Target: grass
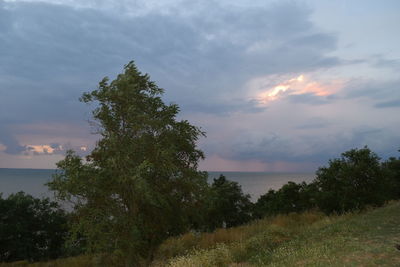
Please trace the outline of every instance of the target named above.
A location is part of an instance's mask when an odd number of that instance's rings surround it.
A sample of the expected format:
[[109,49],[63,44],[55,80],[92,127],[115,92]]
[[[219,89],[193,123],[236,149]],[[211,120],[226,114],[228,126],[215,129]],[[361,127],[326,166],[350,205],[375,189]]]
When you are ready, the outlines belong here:
[[26,261],[21,261],[9,263],[0,263],[0,267],[20,267],[24,266],[35,267],[77,267],[110,266],[123,266],[123,263],[114,257],[109,257],[109,255],[103,255],[84,255],[73,257],[66,258],[62,258],[46,262],[40,262],[30,263]]
[[213,248],[218,244],[229,244],[242,243],[264,232],[273,230],[279,232],[279,228],[285,227],[287,231],[296,232],[303,227],[319,220],[325,216],[321,214],[313,212],[306,212],[308,213],[298,214],[282,215],[261,220],[254,221],[246,225],[227,229],[218,229],[212,233],[188,233],[180,237],[172,238],[165,241],[160,247],[156,255],[156,261],[163,261],[173,257],[185,255],[195,250],[201,250]]
[[[212,233],[190,233],[166,240],[160,247],[152,267],[165,266],[175,267],[220,266],[246,267],[257,266],[400,266],[400,250],[395,249],[395,244],[400,244],[400,201],[388,203],[389,204],[381,208],[373,209],[360,213],[347,214],[340,216],[326,216],[316,212],[310,212],[299,214],[282,215],[255,221],[243,226],[227,229],[219,229]],[[25,262],[17,262],[9,264],[0,264],[2,266],[62,267],[67,266],[116,266],[120,264],[106,255],[85,255],[41,263],[29,264]]]
[[296,238],[276,249],[269,261],[264,261],[261,254],[260,263],[264,264],[267,263],[273,266],[302,266],[306,265],[319,266],[400,266],[400,251],[395,248],[395,244],[400,244],[400,202],[395,202],[387,206],[361,214],[349,214],[342,217],[338,217],[334,222],[328,224],[318,223],[314,225],[302,233]]
[[[191,253],[170,259],[165,265],[174,267],[183,266],[322,266],[400,266],[400,251],[395,248],[395,244],[400,244],[400,202],[393,202],[384,207],[367,211],[362,213],[348,214],[340,216],[321,217],[314,215],[314,220],[309,219],[312,214],[293,215],[277,217],[254,235],[250,235],[245,239],[230,243],[216,243],[214,248],[193,250]],[[242,228],[255,227],[251,224]]]

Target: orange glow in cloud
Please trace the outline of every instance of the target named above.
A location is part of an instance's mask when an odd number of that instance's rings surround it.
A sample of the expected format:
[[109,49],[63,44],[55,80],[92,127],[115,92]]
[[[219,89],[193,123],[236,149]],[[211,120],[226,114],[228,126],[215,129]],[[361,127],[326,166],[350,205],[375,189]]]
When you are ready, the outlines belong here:
[[[48,145],[26,145],[27,151],[26,151],[29,155],[30,153],[45,154],[52,154],[60,152],[64,150],[64,147],[61,145],[56,146],[56,147]],[[80,145],[82,146],[74,147],[78,150],[85,152],[88,150],[88,147],[84,145]],[[1,149],[1,144],[0,147]]]
[[299,75],[298,77],[292,78],[284,81],[263,92],[258,94],[257,99],[261,104],[265,104],[278,99],[286,95],[313,94],[319,96],[327,96],[332,94],[336,92],[342,86],[342,82],[333,82],[326,84],[321,83],[307,78],[303,75]]
[[30,151],[43,154],[51,154],[53,153],[55,149],[48,145],[27,145],[27,147]]

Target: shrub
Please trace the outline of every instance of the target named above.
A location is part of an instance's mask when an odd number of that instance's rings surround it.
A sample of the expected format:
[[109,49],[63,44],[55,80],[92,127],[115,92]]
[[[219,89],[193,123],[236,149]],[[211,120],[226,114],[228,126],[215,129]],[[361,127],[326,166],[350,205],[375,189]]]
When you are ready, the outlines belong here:
[[266,216],[270,216],[280,214],[287,214],[293,212],[302,212],[310,209],[315,206],[315,195],[316,189],[314,184],[306,184],[305,182],[298,184],[290,181],[277,191],[271,189],[265,194],[260,197],[257,201],[254,207],[254,215],[259,218]]
[[382,163],[382,168],[384,175],[387,179],[388,181],[387,193],[386,195],[392,199],[400,199],[400,158],[391,157],[386,161]]
[[48,198],[42,199],[35,198],[22,192],[11,195],[4,200],[0,194],[0,261],[14,261],[23,260],[34,261],[60,257],[63,253],[64,242],[67,235],[67,217],[64,211],[60,209],[57,203],[49,200]]
[[243,193],[240,185],[236,182],[227,180],[224,175],[220,175],[216,180],[215,178],[211,186],[209,196],[209,205],[210,207],[207,213],[207,217],[206,230],[212,230],[223,227],[234,227],[246,223],[252,219],[252,208],[253,204],[250,200],[250,195]]
[[317,203],[318,207],[323,211],[327,213],[337,212],[342,213],[348,211],[362,209],[368,205],[377,206],[382,205],[387,198],[386,193],[388,186],[387,181],[384,176],[379,162],[380,158],[366,146],[362,149],[353,149],[343,153],[341,158],[330,160],[328,167],[321,167],[317,172],[317,177],[314,182],[318,188]]

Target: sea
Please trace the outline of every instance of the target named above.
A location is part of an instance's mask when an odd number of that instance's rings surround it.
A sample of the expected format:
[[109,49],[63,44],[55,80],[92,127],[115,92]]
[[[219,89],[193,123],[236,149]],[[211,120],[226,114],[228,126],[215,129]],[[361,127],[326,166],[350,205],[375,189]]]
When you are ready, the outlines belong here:
[[[252,200],[256,201],[260,195],[264,194],[270,189],[278,189],[283,185],[289,181],[298,182],[311,182],[315,177],[315,173],[281,173],[259,172],[222,172],[208,172],[209,176],[209,181],[211,184],[214,178],[218,178],[221,173],[229,180],[237,182],[241,185],[242,189],[245,194],[250,194]],[[4,198],[13,193],[22,191],[35,197],[48,197],[52,198],[54,193],[50,192],[45,184],[46,183],[51,180],[52,176],[56,171],[52,169],[18,169],[0,168],[0,192]]]

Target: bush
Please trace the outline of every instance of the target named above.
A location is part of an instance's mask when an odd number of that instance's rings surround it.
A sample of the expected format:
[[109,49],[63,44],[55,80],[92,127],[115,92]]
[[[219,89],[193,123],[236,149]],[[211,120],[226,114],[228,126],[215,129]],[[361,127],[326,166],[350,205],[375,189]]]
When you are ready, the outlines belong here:
[[261,196],[257,201],[254,208],[254,215],[259,218],[266,216],[270,216],[280,214],[287,214],[293,212],[302,212],[311,209],[316,204],[314,199],[316,190],[314,184],[306,184],[305,182],[298,184],[290,181],[277,191],[271,189],[265,194]]
[[250,200],[250,195],[243,193],[240,185],[236,182],[227,180],[224,175],[220,175],[220,177],[214,180],[211,186],[209,196],[209,210],[208,210],[206,227],[208,230],[212,230],[223,227],[234,227],[246,223],[252,219],[252,209],[253,204]]
[[387,196],[390,196],[391,199],[400,199],[400,158],[391,157],[386,161],[382,163],[382,168],[384,175],[387,179],[388,181]]
[[341,213],[354,210],[359,210],[363,209],[367,206],[379,206],[392,199],[400,199],[400,158],[390,158],[386,161],[380,163],[380,158],[367,147],[360,149],[353,149],[343,153],[340,158],[330,160],[328,166],[319,168],[316,174],[317,178],[312,182],[308,184],[304,182],[299,184],[290,181],[277,191],[270,190],[259,198],[254,207],[254,216],[258,218],[280,214],[287,214],[293,212],[302,212],[306,210],[317,208],[328,214],[335,213]]
[[318,207],[323,211],[327,213],[334,213],[332,212],[342,213],[348,211],[362,209],[368,205],[379,206],[383,204],[388,198],[386,191],[388,188],[388,181],[384,176],[380,164],[379,157],[366,146],[362,149],[353,149],[343,153],[341,158],[330,160],[328,167],[321,167],[317,172],[317,177],[314,182],[318,188],[317,203]]
[[42,199],[35,198],[22,192],[11,194],[7,199],[3,199],[0,194],[0,261],[10,261],[27,260],[32,261],[43,260],[60,257],[63,252],[64,242],[67,235],[67,218],[65,212],[59,208],[58,204],[49,200],[48,198]]

